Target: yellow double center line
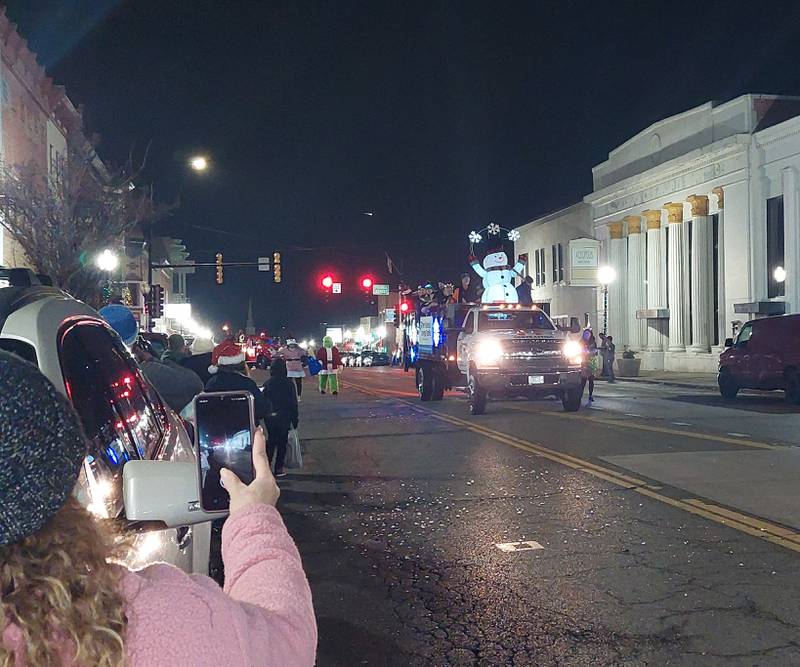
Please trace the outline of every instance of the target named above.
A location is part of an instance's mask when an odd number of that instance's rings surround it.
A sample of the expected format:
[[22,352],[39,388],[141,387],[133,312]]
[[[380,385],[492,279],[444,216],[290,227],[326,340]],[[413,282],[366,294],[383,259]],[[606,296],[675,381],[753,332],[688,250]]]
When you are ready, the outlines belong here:
[[[554,450],[539,444],[472,422],[436,411],[388,393],[366,388],[348,381],[349,386],[365,394],[383,399],[390,399],[405,404],[415,411],[429,415],[441,421],[462,427],[472,432],[604,480],[652,499],[796,552],[800,552],[800,533],[782,526],[698,499],[676,499],[658,491],[661,487],[584,459]],[[650,427],[645,430],[674,432],[684,436],[694,436],[703,435],[705,439],[742,444],[741,440],[694,433],[690,434],[678,430]],[[586,419],[618,425],[615,420],[595,418]],[[774,448],[765,444],[764,448]]]

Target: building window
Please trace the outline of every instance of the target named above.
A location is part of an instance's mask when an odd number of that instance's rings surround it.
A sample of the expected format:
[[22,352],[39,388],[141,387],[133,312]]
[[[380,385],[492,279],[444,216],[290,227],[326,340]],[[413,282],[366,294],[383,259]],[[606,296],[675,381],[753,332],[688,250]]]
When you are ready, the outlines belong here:
[[551,255],[552,263],[552,280],[554,284],[564,281],[564,271],[563,248],[561,242],[553,245],[551,249],[552,251]]
[[766,233],[767,249],[767,274],[768,294],[769,298],[785,296],[784,234],[784,219],[783,196],[767,199]]
[[545,248],[535,250],[534,254],[535,256],[535,272],[534,281],[536,286],[541,286],[546,284],[546,271]]

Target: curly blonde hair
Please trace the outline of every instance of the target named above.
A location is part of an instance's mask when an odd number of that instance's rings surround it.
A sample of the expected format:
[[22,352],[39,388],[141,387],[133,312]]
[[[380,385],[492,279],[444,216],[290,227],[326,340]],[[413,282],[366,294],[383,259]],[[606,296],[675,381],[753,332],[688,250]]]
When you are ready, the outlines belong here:
[[13,667],[16,657],[31,665],[55,665],[69,662],[69,652],[75,650],[74,660],[77,664],[107,667],[118,667],[124,663],[125,602],[118,588],[119,575],[106,560],[118,555],[119,547],[112,532],[93,517],[75,499],[71,499],[41,530],[17,543],[0,547],[0,637],[11,622],[22,632],[24,655],[18,656],[0,643],[0,666]]

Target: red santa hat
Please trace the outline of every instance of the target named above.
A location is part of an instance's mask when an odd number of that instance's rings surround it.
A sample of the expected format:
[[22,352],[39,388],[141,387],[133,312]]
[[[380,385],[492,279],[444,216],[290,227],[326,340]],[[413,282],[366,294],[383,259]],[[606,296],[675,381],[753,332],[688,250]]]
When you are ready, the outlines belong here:
[[212,350],[212,364],[207,370],[212,374],[217,373],[219,366],[242,364],[245,360],[245,356],[244,352],[238,344],[231,340],[224,340]]

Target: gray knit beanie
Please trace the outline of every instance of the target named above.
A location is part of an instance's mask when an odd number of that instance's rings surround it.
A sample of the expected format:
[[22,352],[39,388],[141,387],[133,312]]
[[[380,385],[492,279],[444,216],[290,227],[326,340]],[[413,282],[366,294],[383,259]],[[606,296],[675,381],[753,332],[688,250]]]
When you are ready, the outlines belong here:
[[64,505],[76,483],[81,464],[86,454],[87,446],[78,417],[67,401],[33,365],[13,355],[0,351],[0,544],[13,544],[36,532]]

